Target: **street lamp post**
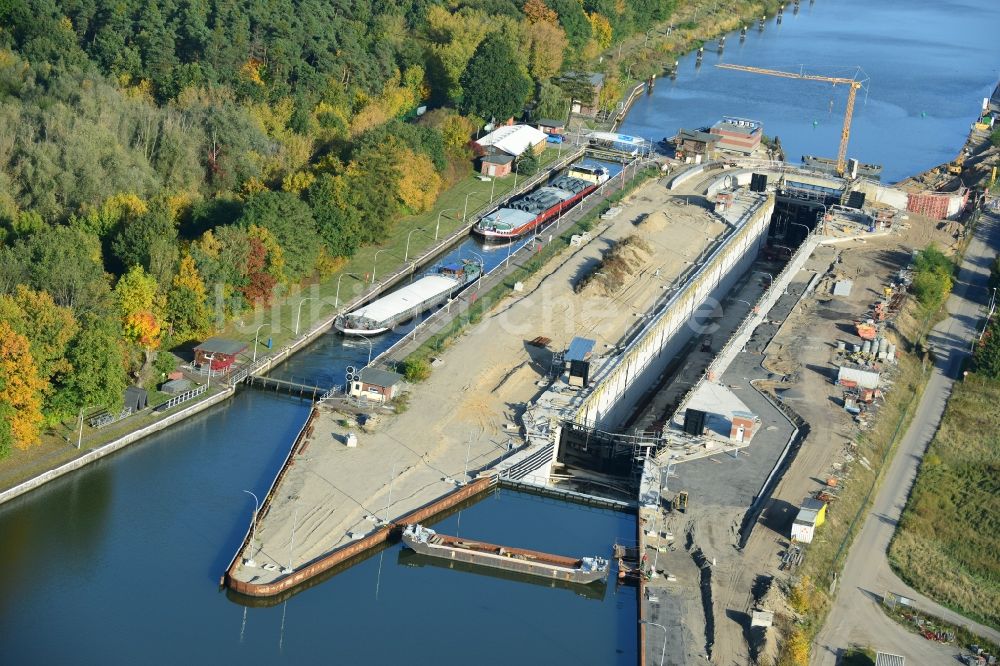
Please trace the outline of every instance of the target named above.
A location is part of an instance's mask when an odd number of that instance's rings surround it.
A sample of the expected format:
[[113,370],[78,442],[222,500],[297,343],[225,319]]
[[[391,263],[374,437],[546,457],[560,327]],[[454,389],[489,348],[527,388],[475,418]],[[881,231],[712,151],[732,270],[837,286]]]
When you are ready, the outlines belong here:
[[253,498],[255,502],[254,515],[253,513],[252,524],[250,550],[249,557],[246,562],[246,565],[250,567],[255,567],[256,565],[253,559],[253,544],[256,540],[256,531],[257,517],[259,509],[259,501],[256,495],[252,492],[248,490],[242,490]]
[[389,513],[391,504],[392,488],[394,477],[395,475],[396,461],[394,461],[392,467],[389,483],[387,503],[385,513],[385,523],[388,524],[389,520]]
[[478,291],[481,282],[482,277],[485,270],[485,262],[483,256],[475,252],[469,252],[479,260],[480,269],[476,287]]
[[303,304],[307,301],[314,300],[318,297],[306,297],[300,301],[298,305],[296,318],[295,323],[295,335],[297,336],[299,332],[300,317],[301,313],[301,308]]
[[[439,240],[438,239],[441,217],[443,213],[453,211],[458,212],[459,208],[452,208],[448,209],[445,209],[439,212],[435,229],[435,241]],[[464,216],[463,221],[464,223]]]
[[407,235],[407,239],[405,248],[404,261],[404,265],[408,260],[408,254],[410,241],[413,233],[419,231],[426,231],[423,227],[418,227],[411,230]]
[[764,271],[758,271],[760,270],[754,272],[756,273],[766,275],[768,276],[770,281],[769,286],[769,287],[773,286],[774,278],[772,274],[768,272]]
[[210,390],[210,383],[213,370],[212,365],[216,354],[206,354],[202,357],[208,361],[208,369],[207,390],[211,391]]
[[82,446],[82,436],[84,420],[84,412],[89,409],[90,409],[98,406],[94,405],[89,407],[82,407],[80,411],[79,424],[80,422],[79,429],[77,447],[78,451]]
[[353,273],[342,273],[338,278],[335,299],[335,306],[334,304],[335,311],[339,306],[339,293],[342,279],[345,275],[349,275],[356,278],[360,279],[359,276]]
[[478,192],[471,192],[466,195],[465,202],[463,210],[463,225],[467,218],[467,214],[469,199],[470,197],[475,195],[479,196],[483,196],[483,194]]
[[371,284],[374,285],[375,281],[376,274],[375,272],[377,264],[377,258],[380,253],[386,251],[384,247],[383,249],[377,250],[374,255],[373,262],[373,269],[372,273]]
[[655,626],[659,628],[662,632],[664,637],[663,642],[659,663],[662,666],[665,653],[665,649],[667,638],[667,630],[663,625],[646,620],[640,620],[640,624]]
[[801,223],[793,222],[788,222],[789,226],[799,226],[805,229],[806,231],[806,237],[807,237],[812,233],[812,229],[811,229],[806,225]]
[[371,340],[368,336],[361,336],[367,342],[369,346],[369,350],[368,361],[365,367],[367,368],[371,363],[373,351],[373,344]]
[[272,325],[269,323],[264,323],[257,327],[255,333],[254,346],[254,350],[252,362],[256,362],[257,352],[258,338],[259,332],[263,327]]

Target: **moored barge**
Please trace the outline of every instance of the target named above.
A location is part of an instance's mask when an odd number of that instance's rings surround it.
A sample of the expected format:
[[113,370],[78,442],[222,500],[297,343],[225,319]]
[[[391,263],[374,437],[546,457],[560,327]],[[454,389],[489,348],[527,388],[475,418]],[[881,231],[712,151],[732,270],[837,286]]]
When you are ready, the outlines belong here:
[[573,206],[609,179],[610,173],[607,168],[599,165],[582,164],[571,167],[569,171],[552,182],[510,202],[504,207],[491,212],[481,218],[472,229],[473,233],[487,242],[510,242],[528,234]]
[[588,584],[607,581],[609,564],[607,559],[600,557],[589,557],[575,558],[498,545],[452,536],[443,535],[419,524],[411,524],[406,527],[402,534],[402,541],[405,546],[423,555],[521,573],[529,575],[581,584]]
[[335,329],[345,335],[360,336],[372,336],[386,332],[396,325],[418,316],[443,302],[482,275],[483,267],[480,263],[468,260],[440,266],[437,271],[346,314],[338,316],[334,322]]

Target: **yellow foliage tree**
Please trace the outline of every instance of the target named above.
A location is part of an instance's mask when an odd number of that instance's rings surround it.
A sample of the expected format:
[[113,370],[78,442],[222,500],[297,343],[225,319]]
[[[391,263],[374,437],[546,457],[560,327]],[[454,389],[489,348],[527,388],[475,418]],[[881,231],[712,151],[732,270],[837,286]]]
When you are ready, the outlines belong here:
[[142,266],[133,266],[119,281],[114,290],[124,325],[126,338],[147,350],[152,350],[159,344],[160,332],[159,309],[157,301],[157,284],[155,278],[146,273]]
[[464,157],[468,150],[468,146],[472,133],[475,129],[475,124],[468,118],[452,112],[443,120],[440,128],[446,150],[451,154]]
[[398,195],[403,204],[414,212],[423,212],[428,210],[434,205],[442,185],[442,181],[429,157],[423,154],[419,154],[409,149],[401,149],[396,164],[396,168],[400,175],[400,180],[398,188]]
[[27,338],[13,330],[6,322],[0,320],[0,457],[6,455],[11,445],[24,449],[39,443],[39,427],[43,419],[41,409],[41,393],[46,384],[38,376]]
[[531,22],[526,19],[522,27],[528,47],[529,59],[529,69],[533,77],[538,80],[549,79],[560,71],[568,41],[564,31],[558,24],[545,21]]
[[29,341],[31,354],[39,376],[44,385],[43,393],[47,395],[51,392],[50,380],[58,375],[72,372],[72,367],[65,357],[67,347],[79,328],[70,308],[56,305],[48,292],[33,290],[23,285],[18,285],[13,296],[0,296],[0,321],[6,322],[11,328]]
[[295,194],[299,194],[310,186],[315,180],[315,175],[308,171],[298,171],[294,173],[286,175],[282,182],[282,189],[287,192]]
[[170,334],[174,341],[184,341],[196,338],[207,332],[211,324],[210,314],[206,298],[207,291],[193,258],[186,252],[180,261],[177,273],[172,280],[172,287],[167,296],[166,316],[171,328]]
[[557,12],[551,9],[545,4],[543,0],[527,0],[523,7],[523,11],[527,20],[531,23],[546,23],[558,25],[558,16]]
[[286,277],[284,273],[285,262],[283,254],[283,250],[277,240],[269,229],[255,225],[251,225],[248,229],[248,237],[259,239],[267,251],[267,262],[265,271],[274,278],[276,284],[282,284],[286,281]]
[[588,19],[590,23],[593,37],[601,49],[606,49],[611,45],[612,41],[613,33],[611,25],[608,19],[604,16],[596,12],[587,15]]
[[491,19],[480,11],[468,8],[463,8],[453,13],[441,5],[433,5],[427,11],[428,36],[431,42],[432,65],[442,79],[441,83],[452,100],[459,100],[462,91],[459,80],[474,52],[491,27]]

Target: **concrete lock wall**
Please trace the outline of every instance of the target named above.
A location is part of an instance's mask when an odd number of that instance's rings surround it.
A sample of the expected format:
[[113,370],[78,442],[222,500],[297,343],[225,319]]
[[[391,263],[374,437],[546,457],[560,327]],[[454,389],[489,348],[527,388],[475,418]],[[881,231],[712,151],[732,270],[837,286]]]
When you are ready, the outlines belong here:
[[737,278],[748,270],[764,242],[774,207],[774,196],[770,195],[748,213],[740,227],[712,252],[709,259],[646,327],[641,335],[634,340],[616,360],[610,361],[600,369],[594,379],[592,391],[583,401],[575,415],[577,422],[613,427],[629,415],[637,398],[650,388],[668,364],[698,330],[694,317],[699,308],[711,299],[720,297],[730,290]]

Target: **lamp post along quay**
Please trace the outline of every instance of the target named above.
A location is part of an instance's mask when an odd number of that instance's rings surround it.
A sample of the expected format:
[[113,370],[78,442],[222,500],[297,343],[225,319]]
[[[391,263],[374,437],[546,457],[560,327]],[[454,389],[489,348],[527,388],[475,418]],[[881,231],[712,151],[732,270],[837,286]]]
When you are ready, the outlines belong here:
[[297,337],[299,333],[299,328],[301,312],[302,305],[306,302],[310,300],[316,300],[317,298],[316,296],[303,298],[300,302],[299,301],[295,323],[294,333]]
[[252,492],[248,490],[243,490],[243,492],[248,494],[254,499],[255,507],[252,519],[251,530],[251,538],[249,546],[249,555],[244,564],[249,567],[256,567],[256,563],[253,558],[253,547],[256,540],[256,531],[257,519],[259,508],[259,501],[257,496]]
[[[254,349],[252,362],[256,363],[257,355],[258,338],[260,330],[264,327],[269,327],[272,325],[269,323],[264,323],[257,327],[255,332],[254,345]],[[270,348],[270,344],[267,344],[268,348]]]

